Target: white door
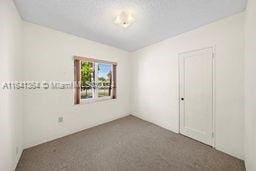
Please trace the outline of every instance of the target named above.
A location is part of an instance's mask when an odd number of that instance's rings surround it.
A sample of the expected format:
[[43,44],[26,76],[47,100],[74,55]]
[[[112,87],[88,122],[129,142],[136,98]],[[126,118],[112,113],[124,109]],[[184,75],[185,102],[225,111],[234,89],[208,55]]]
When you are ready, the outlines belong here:
[[187,136],[209,145],[213,146],[213,82],[213,48],[208,48],[204,49],[180,54],[179,58],[180,62],[180,133]]

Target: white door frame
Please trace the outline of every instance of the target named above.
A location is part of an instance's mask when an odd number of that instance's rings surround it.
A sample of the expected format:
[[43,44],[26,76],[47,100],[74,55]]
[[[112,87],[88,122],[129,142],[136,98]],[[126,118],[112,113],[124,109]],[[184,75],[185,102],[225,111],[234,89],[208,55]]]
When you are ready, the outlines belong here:
[[209,46],[202,48],[186,51],[179,53],[178,54],[178,85],[179,83],[178,87],[179,91],[178,97],[179,107],[179,134],[181,134],[181,99],[180,90],[181,92],[180,86],[181,88],[181,73],[180,68],[181,70],[180,61],[181,57],[180,56],[185,53],[193,52],[206,49],[212,48],[213,54],[212,54],[213,56],[212,61],[213,59],[212,66],[213,71],[212,80],[213,83],[212,88],[212,96],[213,100],[212,109],[212,126],[213,130],[212,147],[215,148],[216,148],[216,111],[216,89],[215,91],[216,85],[215,86],[216,80],[216,72],[215,74],[216,68],[215,69],[216,60],[216,45],[212,45],[214,46]]

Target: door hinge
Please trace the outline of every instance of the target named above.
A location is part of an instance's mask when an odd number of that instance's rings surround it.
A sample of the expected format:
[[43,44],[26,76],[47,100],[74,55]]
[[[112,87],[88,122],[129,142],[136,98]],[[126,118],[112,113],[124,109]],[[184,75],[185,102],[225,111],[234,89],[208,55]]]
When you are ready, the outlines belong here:
[[212,138],[214,138],[214,132],[212,132]]

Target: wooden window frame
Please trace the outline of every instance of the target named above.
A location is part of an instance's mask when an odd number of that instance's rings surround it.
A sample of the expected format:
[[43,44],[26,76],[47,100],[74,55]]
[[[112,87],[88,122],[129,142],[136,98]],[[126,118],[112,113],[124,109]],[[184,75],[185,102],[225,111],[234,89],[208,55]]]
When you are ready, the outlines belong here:
[[[92,103],[100,101],[108,100],[117,98],[116,93],[116,85],[117,63],[103,60],[100,60],[92,58],[78,56],[74,56],[74,80],[75,84],[74,93],[74,104],[81,104]],[[112,66],[111,89],[111,96],[109,97],[99,97],[86,100],[81,100],[81,89],[80,85],[81,81],[81,62],[92,62],[95,66],[95,63],[100,64],[98,63],[109,64]],[[96,88],[95,93],[97,90]]]

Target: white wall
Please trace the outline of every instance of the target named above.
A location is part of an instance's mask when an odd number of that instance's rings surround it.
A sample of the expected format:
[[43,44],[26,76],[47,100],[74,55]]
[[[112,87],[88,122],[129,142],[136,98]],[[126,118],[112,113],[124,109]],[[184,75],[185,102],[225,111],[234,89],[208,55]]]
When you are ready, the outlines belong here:
[[[129,91],[130,83],[130,62],[128,57],[129,53],[121,50],[67,34],[29,23],[25,23],[24,33],[25,41],[24,63],[25,71],[25,80],[38,81],[74,81],[73,55],[78,55],[117,62],[117,99],[84,105],[74,105],[73,99],[74,95],[72,89],[64,90],[28,90],[25,92],[24,113],[24,143],[25,147],[29,147],[38,144],[75,132],[130,114],[130,95]],[[64,116],[64,122],[60,124],[57,121],[59,116]]]
[[249,0],[248,3],[246,19],[246,28],[245,32],[246,37],[245,50],[245,157],[246,167],[248,171],[255,171],[256,169],[256,89],[255,91],[256,83],[256,75],[255,77],[256,69],[256,22],[255,18],[256,14],[256,1],[254,0]]
[[[246,36],[247,34],[246,48],[245,77],[246,83],[244,87],[244,17],[243,13],[233,16],[150,46],[131,54],[121,50],[43,27],[21,21],[12,1],[2,0],[0,8],[0,21],[4,23],[0,28],[0,53],[1,57],[0,70],[1,82],[5,80],[20,80],[24,79],[38,81],[73,81],[73,54],[118,62],[118,87],[117,91],[118,99],[86,105],[73,105],[73,90],[26,90],[23,96],[23,91],[1,91],[0,102],[0,129],[3,130],[0,137],[0,170],[10,170],[14,169],[22,151],[22,144],[26,147],[32,146],[94,126],[130,114],[130,102],[132,106],[132,113],[137,116],[178,133],[179,103],[178,105],[178,53],[210,46],[216,45],[216,148],[220,150],[243,159],[244,155],[243,143],[244,137],[244,89],[246,93],[246,134],[245,139],[246,155],[246,162],[248,170],[255,170],[255,131],[255,107],[254,103],[256,95],[252,90],[255,86],[254,71],[255,58],[253,52],[255,48],[255,34],[253,29],[255,26],[253,6],[256,1],[252,1],[248,9]],[[64,122],[59,124],[57,120],[59,116],[64,116]],[[22,129],[24,125],[24,142],[22,143]],[[131,81],[133,81],[131,94],[130,89]],[[16,146],[19,150],[16,155]],[[130,93],[133,98],[130,100]]]
[[175,132],[179,132],[179,112],[178,95],[179,91],[178,80],[178,54],[182,52],[193,50],[216,45],[216,123],[216,148],[230,154],[242,159],[244,158],[243,140],[244,130],[244,100],[243,102],[244,89],[244,14],[242,13],[237,15],[230,17],[197,29],[163,41],[140,50],[132,54],[133,75],[132,98],[132,113],[137,116]]
[[21,48],[22,40],[22,22],[12,1],[8,0],[1,0],[0,3],[0,85],[1,83],[0,92],[0,147],[0,170],[5,171],[14,170],[22,151],[22,138],[23,134],[22,127],[22,115],[23,111],[22,104],[22,91],[10,91],[2,89],[2,83],[5,81],[11,81],[22,80],[22,52]]

